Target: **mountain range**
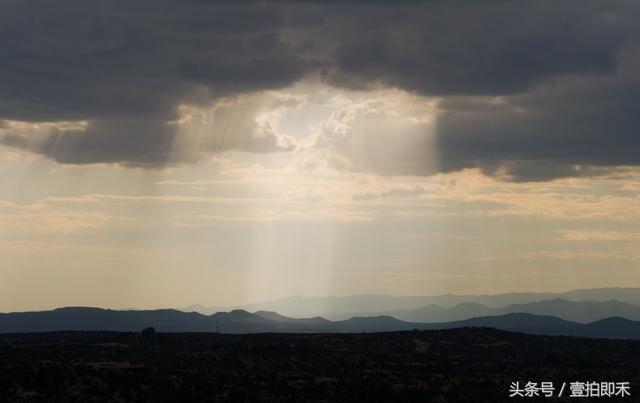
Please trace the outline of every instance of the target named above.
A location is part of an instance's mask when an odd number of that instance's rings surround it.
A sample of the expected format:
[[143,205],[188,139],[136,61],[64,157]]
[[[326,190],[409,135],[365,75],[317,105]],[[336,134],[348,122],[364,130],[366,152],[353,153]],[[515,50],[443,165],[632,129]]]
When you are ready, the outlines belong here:
[[457,321],[434,323],[423,323],[403,321],[390,316],[356,317],[338,321],[330,321],[320,317],[304,318],[299,319],[287,317],[271,311],[259,311],[252,313],[242,310],[237,310],[206,315],[194,312],[188,313],[170,309],[156,310],[133,310],[121,311],[96,308],[70,307],[47,311],[10,313],[0,314],[0,333],[15,333],[65,331],[139,331],[146,327],[153,327],[160,332],[200,332],[251,333],[281,332],[292,333],[335,333],[345,332],[350,333],[369,332],[446,329],[470,327],[490,327],[502,330],[532,334],[634,339],[640,339],[640,322],[617,317],[612,317],[586,324],[569,321],[552,316],[526,313],[510,313],[503,315],[480,317]]
[[483,316],[497,316],[512,313],[529,313],[537,315],[552,315],[562,319],[583,323],[588,323],[614,316],[621,317],[632,320],[640,320],[640,307],[633,305],[613,300],[601,302],[597,301],[583,301],[575,302],[557,298],[550,300],[521,304],[512,304],[505,307],[497,308],[488,307],[479,303],[469,302],[459,304],[453,307],[445,307],[433,304],[421,308],[410,310],[401,310],[376,313],[392,316],[405,321],[426,322],[436,322],[461,320]]
[[[414,296],[358,295],[343,297],[294,297],[233,307],[193,305],[178,309],[187,312],[196,311],[207,315],[222,311],[241,309],[252,312],[257,311],[274,311],[286,316],[296,318],[319,316],[333,320],[346,319],[355,316],[366,316],[389,315],[411,321],[447,321],[465,319],[475,316],[496,315],[513,312],[525,312],[549,314],[556,314],[548,309],[559,309],[559,317],[580,322],[588,322],[612,316],[621,316],[630,319],[640,319],[637,312],[640,305],[640,288],[600,288],[596,289],[579,289],[561,293],[513,293],[490,295],[462,295],[446,294],[431,296]],[[523,305],[559,300],[554,303],[558,307],[546,307],[542,305],[528,307]],[[568,302],[583,303],[579,305],[569,306]],[[600,305],[593,303],[605,303]]]

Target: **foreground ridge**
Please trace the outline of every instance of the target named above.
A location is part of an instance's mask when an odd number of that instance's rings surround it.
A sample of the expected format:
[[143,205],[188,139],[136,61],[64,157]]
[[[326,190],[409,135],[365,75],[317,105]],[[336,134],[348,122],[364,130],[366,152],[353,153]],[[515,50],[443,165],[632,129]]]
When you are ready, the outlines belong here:
[[66,332],[4,335],[0,337],[0,383],[8,400],[67,401],[105,400],[170,401],[350,401],[507,402],[511,382],[551,381],[557,384],[586,380],[640,382],[640,341],[607,340],[571,337],[526,335],[485,328],[467,328],[432,331],[414,331],[362,334],[287,334],[233,335],[209,333]]

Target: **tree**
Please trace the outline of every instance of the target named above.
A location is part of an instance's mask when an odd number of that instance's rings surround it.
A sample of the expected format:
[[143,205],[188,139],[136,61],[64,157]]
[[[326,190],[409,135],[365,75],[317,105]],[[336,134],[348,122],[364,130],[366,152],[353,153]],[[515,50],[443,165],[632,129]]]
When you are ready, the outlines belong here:
[[146,327],[141,331],[141,335],[144,337],[150,337],[154,335],[155,335],[156,331],[154,327]]

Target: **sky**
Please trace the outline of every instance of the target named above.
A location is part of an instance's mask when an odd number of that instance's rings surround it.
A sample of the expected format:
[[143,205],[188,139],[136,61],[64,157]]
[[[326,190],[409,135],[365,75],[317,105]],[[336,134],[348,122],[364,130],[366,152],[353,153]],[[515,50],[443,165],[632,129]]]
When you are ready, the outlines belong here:
[[189,0],[91,1],[0,0],[0,312],[72,306],[157,308],[195,305],[233,306],[285,297],[366,294],[412,295],[494,293],[640,285],[640,73],[640,4],[634,1],[378,1],[234,2]]

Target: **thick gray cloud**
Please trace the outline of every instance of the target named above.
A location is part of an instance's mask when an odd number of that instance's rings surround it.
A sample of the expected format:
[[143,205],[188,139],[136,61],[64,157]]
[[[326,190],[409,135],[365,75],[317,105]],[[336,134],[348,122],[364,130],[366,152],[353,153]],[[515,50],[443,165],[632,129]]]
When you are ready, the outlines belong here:
[[483,2],[432,2],[416,5],[353,7],[344,6],[325,11],[321,29],[308,41],[315,46],[321,61],[324,54],[327,79],[338,85],[358,88],[377,83],[396,86],[431,95],[490,95],[519,93],[564,74],[612,73],[617,65],[616,53],[628,38],[636,23],[626,15],[634,5],[625,7],[623,3],[586,2],[487,1]]
[[[88,120],[86,134],[59,132],[37,145],[13,133],[1,141],[40,152],[60,161],[78,163],[109,161],[148,165],[165,164],[175,135],[174,121],[179,104],[206,105],[221,97],[283,86],[299,81],[306,73],[319,72],[326,82],[344,88],[398,87],[422,95],[443,97],[436,135],[442,172],[474,166],[516,180],[543,180],[562,176],[591,175],[602,167],[639,164],[636,104],[640,101],[638,70],[640,4],[634,1],[565,1],[561,2],[492,0],[484,2],[306,2],[102,1],[0,0],[0,119],[39,121]],[[275,143],[245,146],[248,150],[271,151],[280,149]]]
[[0,1],[0,119],[36,122],[84,120],[89,122],[86,133],[80,136],[76,131],[55,133],[46,141],[35,144],[28,139],[20,139],[16,133],[4,138],[3,143],[26,146],[60,161],[73,163],[112,162],[155,165],[166,163],[176,132],[170,122],[178,117],[177,108],[180,104],[207,104],[220,97],[287,85],[302,75],[303,61],[280,38],[282,18],[273,8],[258,3],[153,1],[87,1],[66,0],[59,2],[24,0],[26,1]]
[[603,167],[610,167],[640,164],[640,157],[637,152],[640,148],[640,119],[635,106],[640,100],[640,78],[637,74],[640,60],[635,51],[620,56],[620,64],[615,74],[602,77],[570,77],[518,96],[508,97],[502,102],[496,103],[481,99],[450,99],[441,106],[446,110],[438,122],[438,144],[443,171],[480,166],[488,175],[500,172],[513,180],[542,180],[568,176],[587,176],[603,174]]
[[[600,167],[640,164],[639,139],[640,120],[634,106],[640,102],[640,79],[637,74],[640,58],[639,27],[640,3],[627,1],[573,1],[561,2],[527,1],[489,1],[485,2],[433,2],[392,7],[361,7],[357,19],[352,16],[353,5],[337,7],[340,11],[328,12],[307,44],[307,52],[321,65],[326,79],[335,85],[353,88],[395,86],[423,95],[443,97],[436,135],[441,171],[480,167],[485,173],[519,181],[544,180],[560,177],[602,174]],[[424,175],[433,173],[431,166],[425,164]],[[431,154],[425,150],[422,158],[426,161]]]

